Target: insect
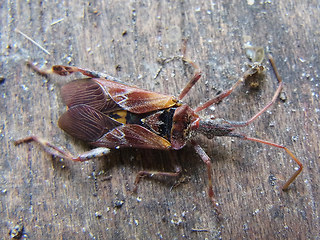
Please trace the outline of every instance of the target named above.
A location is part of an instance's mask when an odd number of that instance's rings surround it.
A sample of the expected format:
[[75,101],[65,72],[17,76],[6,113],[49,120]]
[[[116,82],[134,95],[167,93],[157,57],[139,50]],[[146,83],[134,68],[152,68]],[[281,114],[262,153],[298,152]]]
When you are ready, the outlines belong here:
[[[247,136],[241,133],[234,132],[235,129],[249,125],[272,105],[276,100],[283,87],[283,83],[275,65],[273,58],[268,56],[279,84],[271,101],[250,119],[246,121],[231,121],[218,118],[200,117],[198,113],[212,105],[218,103],[229,95],[251,73],[246,73],[229,89],[221,93],[193,110],[181,101],[200,78],[201,72],[196,64],[187,59],[183,59],[196,68],[193,76],[177,98],[172,96],[156,93],[125,84],[113,77],[97,72],[76,67],[56,65],[49,70],[42,70],[29,63],[31,68],[42,75],[55,74],[65,76],[78,72],[88,77],[88,78],[71,81],[61,88],[61,97],[69,109],[60,117],[58,125],[66,132],[72,136],[87,142],[96,148],[74,157],[70,152],[54,145],[40,137],[32,136],[16,141],[16,145],[33,141],[37,142],[42,145],[47,152],[58,157],[75,161],[83,161],[107,155],[111,149],[128,148],[137,148],[171,150],[179,150],[190,142],[196,152],[207,166],[208,178],[208,196],[217,210],[218,204],[214,196],[212,180],[212,164],[209,157],[202,148],[193,138],[198,133],[203,135],[210,139],[217,136],[233,137],[265,144],[282,149],[300,166],[281,189],[286,190],[301,172],[304,167],[290,150],[284,146],[260,139]],[[177,168],[175,172],[158,172],[140,171],[137,175],[135,181],[135,190],[142,176],[178,176],[181,170]]]

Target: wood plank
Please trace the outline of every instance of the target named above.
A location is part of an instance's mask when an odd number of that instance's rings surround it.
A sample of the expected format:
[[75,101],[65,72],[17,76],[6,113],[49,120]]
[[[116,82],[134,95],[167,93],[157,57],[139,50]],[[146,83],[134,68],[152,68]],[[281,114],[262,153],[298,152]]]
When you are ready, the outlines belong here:
[[[88,3],[69,0],[59,3],[51,3],[44,1],[7,1],[2,4],[0,21],[1,67],[0,77],[1,141],[0,232],[4,238],[20,219],[24,236],[33,239],[213,239],[318,239],[320,230],[319,215],[319,101],[319,3],[315,1],[219,1],[215,3],[208,1],[92,1]],[[79,75],[68,78],[54,77],[46,79],[34,73],[23,64],[28,60],[48,67],[54,64],[72,65],[105,72],[131,84],[150,90],[177,96],[192,74],[192,69],[177,59],[161,66],[159,59],[180,56],[183,39],[188,39],[186,54],[201,67],[204,75],[184,101],[194,107],[214,96],[221,90],[229,88],[245,70],[248,62],[243,47],[247,40],[273,54],[284,82],[285,101],[278,100],[270,110],[242,131],[248,135],[286,145],[304,164],[304,171],[286,193],[280,188],[298,166],[281,150],[259,144],[228,138],[216,138],[210,141],[200,136],[198,141],[212,159],[214,190],[225,220],[218,222],[208,197],[206,167],[190,147],[173,153],[131,149],[115,150],[108,157],[83,163],[55,160],[34,143],[15,147],[13,141],[31,134],[39,135],[76,153],[90,149],[87,145],[70,137],[57,127],[57,120],[66,109],[59,96],[60,86]],[[233,120],[245,120],[252,116],[271,99],[277,83],[269,64],[266,60],[266,77],[256,91],[242,85],[227,99],[213,108],[200,112],[205,116],[213,115]],[[184,171],[181,179],[186,181],[171,190],[177,179],[142,179],[137,195],[131,193],[136,173],[142,169],[173,171],[172,159],[177,159]],[[48,51],[49,55],[20,33],[28,36]]]

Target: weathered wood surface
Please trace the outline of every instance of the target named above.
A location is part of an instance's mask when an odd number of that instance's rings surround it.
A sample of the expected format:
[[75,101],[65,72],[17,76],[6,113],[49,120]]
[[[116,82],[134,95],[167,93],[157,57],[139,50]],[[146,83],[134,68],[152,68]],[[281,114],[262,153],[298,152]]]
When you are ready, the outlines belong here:
[[[1,86],[1,156],[0,160],[1,184],[0,232],[3,238],[9,238],[8,233],[21,218],[25,236],[31,239],[226,239],[319,239],[319,111],[319,24],[320,14],[318,1],[254,1],[217,1],[201,1],[103,1],[50,3],[46,1],[2,1],[1,6]],[[287,192],[281,192],[281,186],[297,166],[282,150],[229,138],[217,138],[211,141],[199,137],[199,141],[211,158],[214,166],[214,191],[222,209],[224,221],[218,222],[206,194],[207,180],[206,167],[190,147],[171,154],[165,152],[130,149],[112,152],[108,157],[84,163],[76,163],[54,159],[35,144],[27,144],[15,147],[12,141],[33,134],[39,135],[74,152],[88,150],[88,146],[68,136],[57,127],[58,116],[66,110],[59,96],[59,87],[71,78],[52,77],[48,80],[35,74],[23,64],[27,59],[46,67],[55,64],[68,64],[106,72],[127,82],[150,90],[177,95],[191,75],[192,70],[177,60],[162,66],[156,59],[181,55],[182,40],[188,38],[187,55],[201,66],[204,76],[185,100],[193,107],[215,95],[218,91],[230,87],[243,72],[247,61],[243,48],[245,42],[250,41],[272,53],[285,83],[286,102],[278,100],[272,108],[242,132],[288,146],[304,164],[304,171]],[[258,90],[253,91],[243,86],[221,104],[202,113],[206,115],[212,114],[234,120],[248,119],[270,99],[277,86],[275,78],[266,60],[266,78]],[[175,157],[181,165],[185,182],[172,189],[175,179],[143,179],[136,195],[130,193],[136,173],[142,169],[164,170],[169,171],[173,169],[171,162]],[[52,54],[47,54],[20,34],[17,29],[29,36]],[[123,207],[114,207],[123,200]]]

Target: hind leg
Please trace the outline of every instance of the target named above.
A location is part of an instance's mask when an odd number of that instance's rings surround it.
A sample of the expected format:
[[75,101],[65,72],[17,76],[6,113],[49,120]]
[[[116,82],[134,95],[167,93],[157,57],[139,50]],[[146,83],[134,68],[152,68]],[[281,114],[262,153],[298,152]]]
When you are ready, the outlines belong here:
[[101,157],[106,155],[109,154],[110,150],[109,148],[99,147],[100,148],[95,148],[89,151],[80,154],[76,157],[74,156],[68,151],[60,147],[58,147],[43,139],[39,137],[35,136],[29,136],[29,137],[15,141],[14,143],[15,145],[19,145],[24,143],[35,142],[40,144],[46,152],[54,156],[74,161],[81,161],[81,162],[89,160],[95,158]]

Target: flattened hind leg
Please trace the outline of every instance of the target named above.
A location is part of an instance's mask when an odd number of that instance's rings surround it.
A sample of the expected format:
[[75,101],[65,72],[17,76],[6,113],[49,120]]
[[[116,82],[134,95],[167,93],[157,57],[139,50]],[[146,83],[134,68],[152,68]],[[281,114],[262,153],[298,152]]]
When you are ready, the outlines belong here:
[[66,150],[61,147],[56,146],[45,140],[39,137],[35,136],[30,136],[23,139],[18,140],[14,142],[15,145],[19,145],[24,143],[35,142],[39,143],[43,148],[46,152],[56,157],[58,157],[74,161],[81,161],[81,162],[89,160],[94,158],[98,158],[106,155],[109,154],[110,150],[109,148],[99,147],[100,148],[95,148],[89,151],[80,154],[76,157],[72,155],[69,151]]

